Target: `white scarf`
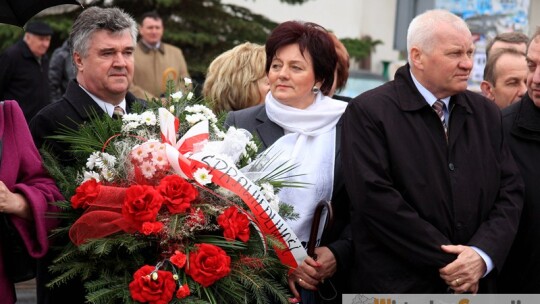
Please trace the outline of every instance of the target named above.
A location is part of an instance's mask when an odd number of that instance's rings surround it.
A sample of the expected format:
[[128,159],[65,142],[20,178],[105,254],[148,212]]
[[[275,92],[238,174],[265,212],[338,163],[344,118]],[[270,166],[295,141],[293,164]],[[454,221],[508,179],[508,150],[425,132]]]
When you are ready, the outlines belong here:
[[[288,162],[289,164],[299,166],[288,174],[292,176],[302,174],[289,180],[302,182],[308,184],[301,188],[284,188],[278,194],[281,201],[293,205],[295,212],[299,214],[298,220],[288,222],[290,226],[302,242],[308,242],[315,208],[320,200],[330,200],[332,196],[334,177],[334,173],[336,125],[348,104],[317,93],[314,103],[305,109],[299,109],[285,105],[273,98],[272,94],[268,92],[265,102],[266,111],[269,119],[284,129],[285,135],[276,141],[268,150],[277,154],[278,160],[276,164]],[[319,240],[323,229],[319,229]],[[325,222],[321,220],[321,228]]]

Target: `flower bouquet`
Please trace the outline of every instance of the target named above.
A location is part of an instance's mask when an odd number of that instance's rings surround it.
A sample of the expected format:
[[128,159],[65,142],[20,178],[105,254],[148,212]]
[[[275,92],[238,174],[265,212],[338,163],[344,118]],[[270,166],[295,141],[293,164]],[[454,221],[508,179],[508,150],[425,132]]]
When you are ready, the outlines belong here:
[[124,115],[121,121],[95,115],[92,121],[75,130],[63,130],[55,139],[70,143],[74,153],[80,161],[67,168],[52,163],[53,157],[45,155],[47,166],[70,201],[56,203],[64,209],[61,215],[69,224],[54,233],[69,235],[70,242],[50,268],[56,277],[49,286],[61,284],[75,277],[85,282],[86,298],[90,303],[250,303],[287,302],[289,293],[286,279],[287,269],[297,266],[305,256],[302,246],[283,218],[294,218],[293,208],[281,202],[275,193],[280,187],[299,186],[288,182],[282,177],[291,168],[283,165],[252,180],[238,168],[249,164],[252,169],[266,166],[260,160],[252,161],[258,149],[248,132],[232,128],[225,132],[218,127],[218,120],[209,109],[192,98],[192,94],[175,93],[168,96],[165,108],[161,100],[152,100],[138,107],[134,113]]

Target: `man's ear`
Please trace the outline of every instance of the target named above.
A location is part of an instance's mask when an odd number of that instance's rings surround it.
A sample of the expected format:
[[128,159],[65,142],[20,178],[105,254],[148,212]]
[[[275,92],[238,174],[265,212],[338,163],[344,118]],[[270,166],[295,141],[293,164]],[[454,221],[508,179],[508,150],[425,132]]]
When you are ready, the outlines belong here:
[[82,71],[83,69],[82,57],[81,57],[79,53],[75,52],[73,54],[73,59],[75,66],[77,70]]
[[484,96],[493,101],[495,98],[493,94],[493,89],[492,91],[493,86],[489,82],[484,80],[484,81],[481,82],[480,86],[483,97]]
[[424,68],[422,58],[424,54],[423,53],[418,47],[412,47],[410,51],[410,60],[409,64],[419,70],[423,70]]

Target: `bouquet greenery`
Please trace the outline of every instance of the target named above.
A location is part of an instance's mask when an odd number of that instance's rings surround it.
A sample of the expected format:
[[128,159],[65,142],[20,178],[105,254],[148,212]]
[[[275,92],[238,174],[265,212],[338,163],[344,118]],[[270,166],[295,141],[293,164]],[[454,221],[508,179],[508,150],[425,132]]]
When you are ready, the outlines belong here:
[[[289,266],[284,263],[279,253],[287,252],[287,242],[280,241],[275,232],[260,226],[260,214],[254,214],[257,208],[265,209],[265,216],[295,218],[291,206],[280,202],[275,192],[282,187],[300,186],[286,181],[283,177],[292,168],[285,165],[252,181],[245,179],[238,168],[251,163],[257,152],[257,145],[245,130],[230,129],[226,132],[220,128],[217,117],[191,93],[176,92],[163,100],[151,100],[135,108],[135,113],[125,114],[120,121],[95,114],[92,120],[76,130],[65,129],[52,138],[71,144],[73,154],[80,160],[65,168],[55,162],[53,156],[44,153],[46,165],[69,201],[55,203],[63,209],[58,216],[63,217],[67,225],[56,230],[54,234],[69,235],[70,241],[50,269],[56,276],[50,285],[59,285],[77,276],[84,282],[89,303],[262,303],[275,302],[288,303],[288,293],[286,277]],[[189,158],[204,151],[202,158]],[[217,163],[227,165],[227,170],[218,167]]]

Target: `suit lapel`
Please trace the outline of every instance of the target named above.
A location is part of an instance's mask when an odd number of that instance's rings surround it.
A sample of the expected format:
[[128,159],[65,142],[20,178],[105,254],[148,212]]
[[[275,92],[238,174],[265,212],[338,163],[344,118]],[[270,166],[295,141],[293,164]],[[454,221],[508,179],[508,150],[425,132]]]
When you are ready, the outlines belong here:
[[[80,87],[76,81],[71,81],[68,85],[65,96],[67,100],[72,106],[79,116],[85,121],[90,119],[94,110],[98,115],[102,115],[105,113],[102,108],[97,105],[95,101]],[[126,96],[127,113],[133,113],[133,108],[135,103],[140,102],[144,108],[147,104],[143,101],[138,99],[132,94],[129,91]]]
[[275,141],[284,135],[284,132],[282,128],[273,122],[269,120],[264,107],[260,107],[262,108],[256,116],[256,120],[261,123],[255,127],[255,129],[263,144],[265,149],[272,145]]
[[128,92],[127,91],[126,97],[127,113],[133,113],[134,111],[134,106],[135,104],[139,104],[144,108],[146,108],[147,104],[146,101],[145,101],[141,99],[137,99],[132,93]]
[[84,121],[89,120],[94,112],[101,116],[104,112],[96,103],[79,85],[76,81],[72,80],[68,85],[65,96],[66,100],[70,103],[73,109],[79,116]]
[[472,113],[472,110],[466,102],[462,94],[457,94],[451,98],[451,106],[449,130],[449,144],[453,145],[464,127],[468,116]]

